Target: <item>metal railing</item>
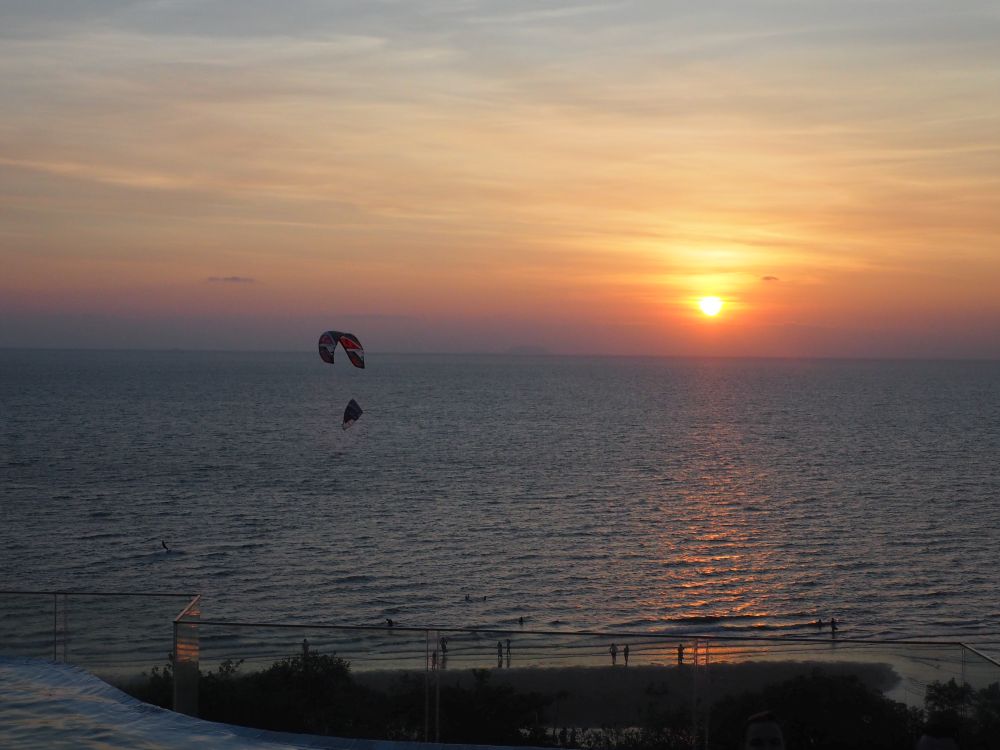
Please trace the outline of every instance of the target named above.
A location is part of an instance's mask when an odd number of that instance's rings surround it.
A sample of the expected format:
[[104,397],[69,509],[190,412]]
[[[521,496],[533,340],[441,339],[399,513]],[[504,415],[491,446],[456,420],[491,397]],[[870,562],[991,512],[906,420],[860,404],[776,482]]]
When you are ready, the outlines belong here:
[[519,629],[341,626],[318,624],[243,622],[198,619],[200,663],[206,672],[239,662],[245,672],[261,671],[298,654],[331,653],[347,661],[356,680],[365,687],[385,690],[401,680],[417,678],[423,682],[424,720],[419,739],[438,742],[454,716],[447,716],[441,687],[471,689],[475,682],[474,670],[488,671],[492,682],[525,693],[540,691],[554,698],[554,714],[549,720],[553,734],[561,723],[584,730],[612,727],[627,728],[642,725],[648,705],[644,694],[651,685],[662,685],[662,705],[689,715],[688,728],[700,747],[709,747],[714,702],[742,691],[762,689],[819,670],[828,675],[856,678],[862,685],[909,706],[923,707],[928,685],[952,681],[978,689],[1000,681],[1000,664],[961,643],[942,641],[887,641],[834,638],[767,638],[590,631],[527,631]]
[[[826,675],[849,677],[869,689],[911,707],[922,708],[930,685],[950,682],[978,691],[1000,681],[1000,664],[970,646],[950,641],[787,637],[783,638],[727,637],[689,633],[654,633],[394,626],[366,626],[234,621],[202,618],[201,595],[160,592],[0,591],[0,654],[33,656],[74,663],[100,675],[126,679],[170,660],[174,710],[199,716],[200,684],[224,668],[244,676],[263,673],[277,664],[306,666],[315,655],[335,656],[348,665],[352,680],[363,689],[383,694],[407,684],[421,704],[422,723],[413,739],[447,742],[463,719],[457,699],[486,684],[521,695],[547,695],[546,714],[535,718],[551,732],[552,744],[573,745],[556,732],[628,730],[650,722],[650,711],[669,711],[682,719],[693,746],[712,748],[713,711],[720,700],[748,691],[761,691],[820,669]],[[175,608],[179,599],[186,600],[179,614]]]
[[173,653],[169,625],[175,617],[179,599],[188,603],[177,617],[186,616],[192,603],[201,599],[198,594],[175,592],[143,592],[52,590],[0,590],[0,654],[30,656],[77,664],[97,673],[108,675],[132,673],[137,666],[160,664]]

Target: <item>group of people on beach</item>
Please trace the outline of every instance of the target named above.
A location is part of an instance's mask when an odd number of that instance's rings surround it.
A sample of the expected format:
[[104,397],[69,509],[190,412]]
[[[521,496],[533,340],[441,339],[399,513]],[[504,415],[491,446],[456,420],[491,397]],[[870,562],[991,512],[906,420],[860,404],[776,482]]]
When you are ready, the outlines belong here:
[[[613,666],[617,664],[617,658],[619,651],[616,643],[612,643],[609,648],[612,664]],[[630,651],[629,646],[627,643],[623,648],[622,652],[624,660],[624,665],[628,667]]]
[[[831,617],[829,623],[830,631],[832,639],[836,637],[838,628],[838,622],[835,617]],[[824,621],[822,617],[817,620],[815,624],[818,631],[822,631],[824,627]]]

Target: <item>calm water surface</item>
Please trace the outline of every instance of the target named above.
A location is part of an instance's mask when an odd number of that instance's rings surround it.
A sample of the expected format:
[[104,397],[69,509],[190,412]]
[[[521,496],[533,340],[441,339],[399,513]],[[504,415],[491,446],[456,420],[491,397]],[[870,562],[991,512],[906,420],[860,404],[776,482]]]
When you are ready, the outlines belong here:
[[[983,362],[892,362],[369,355],[369,369],[325,365],[313,354],[2,351],[0,355],[0,588],[150,589],[202,591],[211,615],[243,619],[375,624],[390,616],[402,624],[509,627],[522,615],[535,628],[798,632],[818,617],[838,616],[845,637],[947,635],[991,648],[1000,642],[1000,364]],[[366,411],[347,433],[339,429],[342,410],[352,396]]]

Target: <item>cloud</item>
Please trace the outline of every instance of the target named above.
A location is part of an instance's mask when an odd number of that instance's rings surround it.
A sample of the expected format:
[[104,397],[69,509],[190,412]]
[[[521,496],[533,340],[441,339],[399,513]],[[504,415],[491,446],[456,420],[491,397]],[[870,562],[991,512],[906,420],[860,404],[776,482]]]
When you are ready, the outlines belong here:
[[249,277],[233,276],[219,277],[217,276],[207,277],[207,282],[212,283],[235,283],[240,284],[251,283],[255,283],[255,279]]
[[761,277],[761,280],[767,282],[779,281],[779,278],[775,276],[769,275]]

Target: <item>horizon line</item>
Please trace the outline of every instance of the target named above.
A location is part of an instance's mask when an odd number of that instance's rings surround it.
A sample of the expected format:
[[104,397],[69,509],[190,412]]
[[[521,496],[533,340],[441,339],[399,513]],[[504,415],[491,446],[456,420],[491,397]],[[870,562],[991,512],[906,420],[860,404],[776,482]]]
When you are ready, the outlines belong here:
[[[706,354],[627,354],[494,351],[383,351],[366,349],[366,354],[393,356],[482,356],[532,358],[668,359],[802,361],[889,362],[971,362],[1000,363],[1000,357],[902,356],[887,357],[828,355],[728,355]],[[0,346],[0,352],[22,351],[27,352],[95,352],[118,353],[130,352],[143,353],[295,354],[306,354],[306,349],[234,349],[169,347],[165,348],[113,347],[52,347]]]

